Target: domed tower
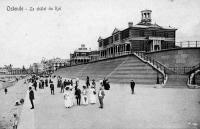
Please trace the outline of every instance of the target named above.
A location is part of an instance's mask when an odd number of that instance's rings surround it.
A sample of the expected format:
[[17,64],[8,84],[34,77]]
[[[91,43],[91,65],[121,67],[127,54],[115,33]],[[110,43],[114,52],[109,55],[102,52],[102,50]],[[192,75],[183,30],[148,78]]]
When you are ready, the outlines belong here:
[[153,11],[149,10],[142,10],[141,13],[141,22],[138,24],[142,24],[149,25],[151,24],[151,12]]

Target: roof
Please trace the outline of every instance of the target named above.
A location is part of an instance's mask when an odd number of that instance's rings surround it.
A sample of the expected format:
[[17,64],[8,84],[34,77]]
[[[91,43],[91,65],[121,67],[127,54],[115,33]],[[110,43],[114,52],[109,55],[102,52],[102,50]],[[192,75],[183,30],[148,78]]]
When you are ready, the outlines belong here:
[[120,31],[119,29],[115,28],[112,34],[114,34]]
[[161,26],[155,23],[156,24],[150,24],[144,25],[146,24],[143,25],[139,23],[139,24],[134,25],[133,28],[156,28],[165,29],[178,30],[175,28],[170,26],[166,27],[167,26]]
[[87,49],[85,50],[80,50],[78,49],[73,52],[90,52],[92,51]]
[[147,9],[143,10],[140,12],[153,12],[151,10]]
[[110,37],[114,34],[118,32],[121,32],[125,30],[129,28],[144,28],[142,29],[153,28],[165,29],[170,30],[178,30],[176,28],[169,26],[161,26],[155,23],[154,24],[148,23],[139,22],[138,24],[134,25],[131,27],[126,28],[126,29],[120,30],[116,28],[114,30],[111,36],[109,36],[105,38],[99,37],[98,41],[109,38]]

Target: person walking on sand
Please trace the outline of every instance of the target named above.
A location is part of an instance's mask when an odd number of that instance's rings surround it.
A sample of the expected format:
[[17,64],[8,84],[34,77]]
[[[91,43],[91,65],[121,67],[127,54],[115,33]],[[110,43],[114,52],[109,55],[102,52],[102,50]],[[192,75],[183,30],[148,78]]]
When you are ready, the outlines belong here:
[[75,94],[77,102],[77,106],[78,104],[80,107],[81,97],[81,91],[76,85],[75,88]]
[[51,81],[50,85],[51,95],[54,95],[54,85]]
[[64,93],[64,91],[65,85],[64,87],[64,82],[61,82],[61,93]]
[[13,114],[13,121],[12,119],[13,125],[13,129],[17,129],[18,123],[18,119],[17,114]]
[[99,90],[98,95],[100,106],[101,107],[98,107],[103,109],[103,101],[105,94],[102,86],[101,88],[100,86]]
[[86,86],[83,86],[82,97],[83,106],[84,105],[88,105],[88,92]]
[[91,104],[95,104],[96,102],[96,91],[94,86],[93,85],[90,89],[89,87],[89,101]]
[[36,80],[34,80],[33,85],[35,89],[36,92],[37,90],[37,84]]
[[135,83],[132,79],[130,83],[131,89],[132,94],[134,94],[134,91]]
[[4,91],[6,95],[8,91],[6,87],[4,90]]
[[87,89],[90,85],[90,83],[89,76],[87,76],[86,79],[86,83]]
[[69,108],[73,106],[73,103],[71,97],[72,99],[72,95],[71,92],[70,87],[67,86],[65,89],[66,89],[64,93],[64,104],[66,108]]
[[31,109],[34,109],[34,105],[33,101],[35,98],[34,97],[34,93],[31,87],[29,87],[29,98],[32,106]]
[[96,87],[96,83],[94,79],[92,81],[92,85],[95,89]]
[[48,87],[48,79],[46,77],[45,82],[45,86]]

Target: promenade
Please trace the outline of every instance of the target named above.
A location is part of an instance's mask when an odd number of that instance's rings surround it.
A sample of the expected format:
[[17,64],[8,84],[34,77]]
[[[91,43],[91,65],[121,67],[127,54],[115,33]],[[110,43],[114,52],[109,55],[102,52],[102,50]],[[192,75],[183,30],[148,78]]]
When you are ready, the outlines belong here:
[[[19,127],[19,129],[87,129],[194,129],[200,126],[200,89],[182,89],[160,88],[154,88],[151,86],[136,85],[135,91],[134,95],[130,94],[130,89],[129,85],[123,85],[111,84],[111,90],[105,92],[106,94],[104,101],[104,109],[99,109],[99,103],[93,105],[83,106],[76,106],[76,105],[69,109],[65,108],[64,105],[63,94],[60,93],[60,89],[55,88],[55,95],[50,95],[50,91],[49,87],[45,87],[45,90],[41,89],[35,92],[35,109],[30,111],[30,105],[29,100],[26,100],[22,113],[21,118],[22,118]],[[80,87],[85,83],[82,80]]]

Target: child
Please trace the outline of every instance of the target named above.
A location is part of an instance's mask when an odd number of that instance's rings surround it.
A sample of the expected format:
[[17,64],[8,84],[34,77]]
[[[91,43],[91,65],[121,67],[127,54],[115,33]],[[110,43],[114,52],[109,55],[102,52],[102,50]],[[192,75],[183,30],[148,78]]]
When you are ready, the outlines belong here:
[[4,90],[4,91],[6,95],[8,91],[6,87]]
[[13,123],[13,129],[17,129],[18,121],[18,119],[17,114],[14,114]]

